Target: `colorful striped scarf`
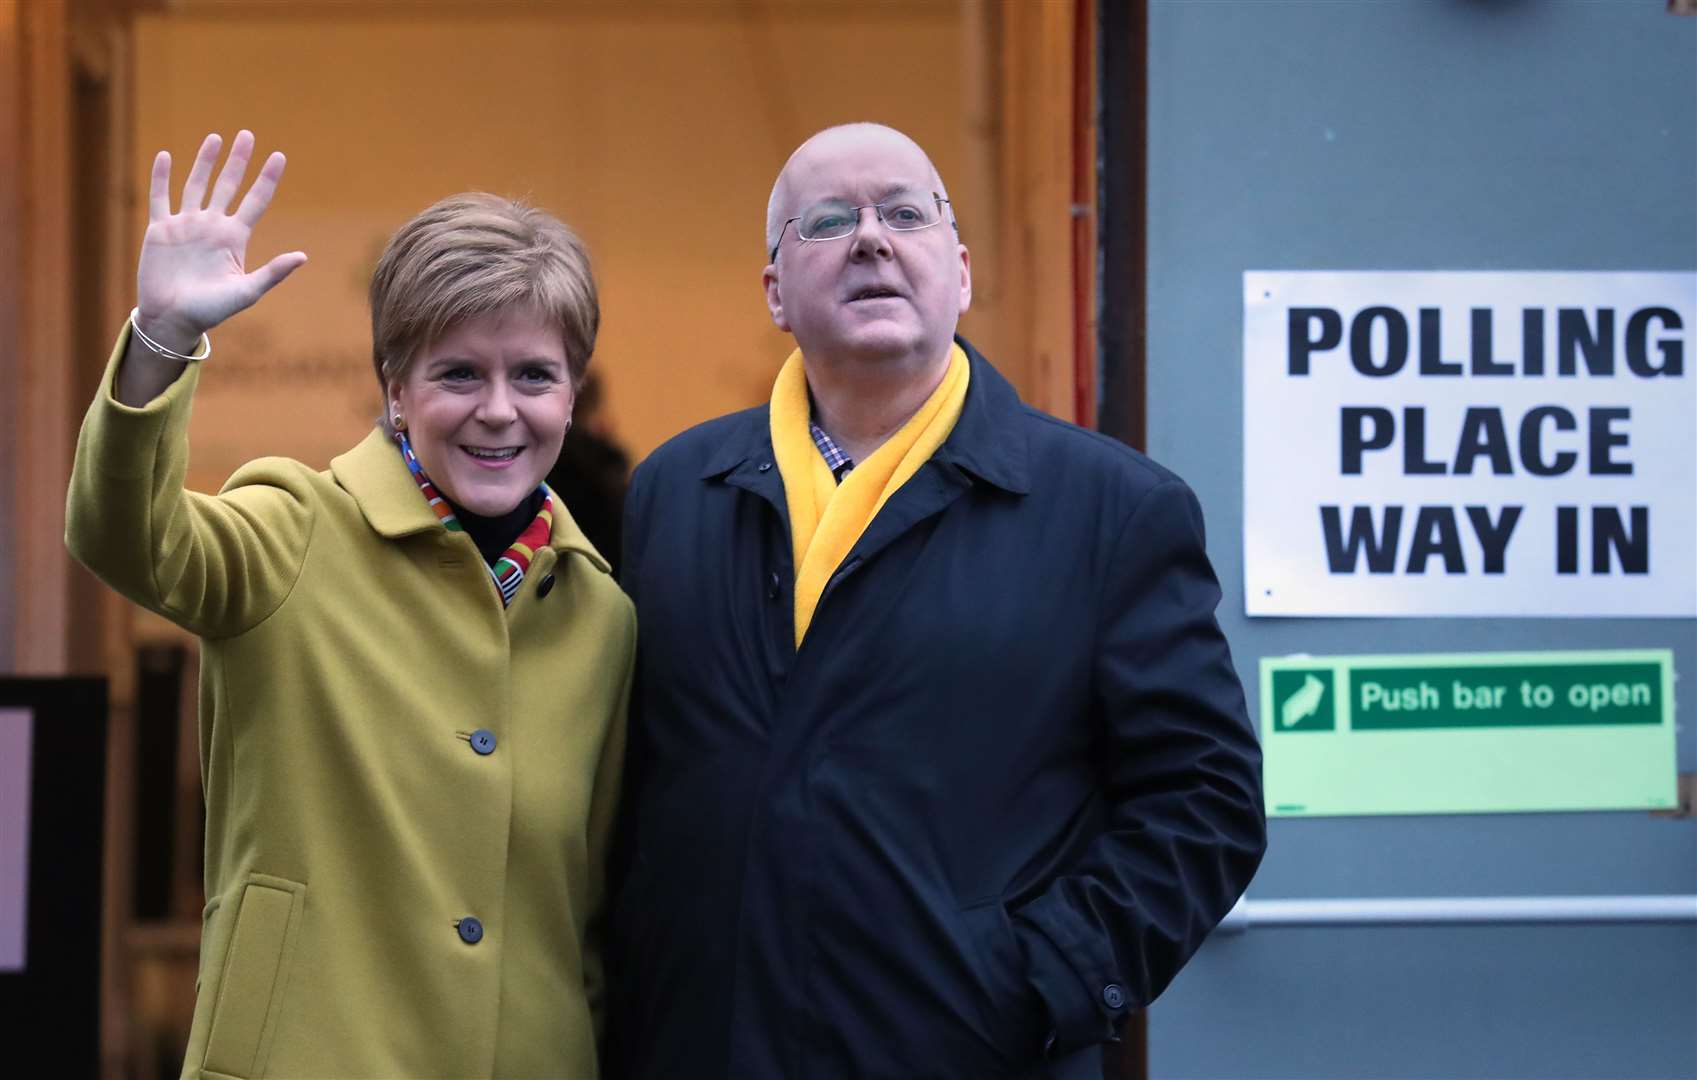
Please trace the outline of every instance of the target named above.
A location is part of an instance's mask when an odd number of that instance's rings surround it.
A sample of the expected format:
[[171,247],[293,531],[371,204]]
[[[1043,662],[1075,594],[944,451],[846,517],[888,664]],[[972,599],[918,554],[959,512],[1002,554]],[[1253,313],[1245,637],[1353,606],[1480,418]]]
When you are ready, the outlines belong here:
[[[536,551],[549,542],[552,526],[552,495],[544,483],[540,488],[544,500],[539,513],[493,566],[487,566],[504,606],[509,606],[519,589]],[[405,433],[397,432],[396,436],[404,461],[428,503],[443,526],[450,532],[465,532],[464,528],[455,515],[451,506],[432,483],[415,454]]]

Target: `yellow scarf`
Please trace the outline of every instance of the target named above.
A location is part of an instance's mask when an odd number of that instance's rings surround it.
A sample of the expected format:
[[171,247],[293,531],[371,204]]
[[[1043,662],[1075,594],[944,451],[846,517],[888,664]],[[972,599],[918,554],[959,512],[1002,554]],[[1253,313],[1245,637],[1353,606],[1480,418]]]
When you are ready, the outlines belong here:
[[792,352],[774,384],[770,410],[771,437],[788,504],[795,568],[794,636],[798,649],[828,580],[890,496],[908,481],[944,442],[959,418],[968,388],[969,364],[961,346],[951,345],[949,370],[919,410],[866,460],[858,463],[839,486],[814,442],[810,431],[811,409],[801,351]]

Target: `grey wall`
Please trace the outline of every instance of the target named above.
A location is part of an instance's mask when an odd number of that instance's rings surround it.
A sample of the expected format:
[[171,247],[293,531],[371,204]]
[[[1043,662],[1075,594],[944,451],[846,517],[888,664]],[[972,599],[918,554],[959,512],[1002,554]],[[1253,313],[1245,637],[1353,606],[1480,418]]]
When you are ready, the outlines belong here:
[[[1672,647],[1682,688],[1697,674],[1697,624],[1688,620],[1249,620],[1243,616],[1241,274],[1246,269],[1697,270],[1697,18],[1667,15],[1665,0],[1404,0],[1386,3],[1154,0],[1150,4],[1148,294],[1150,452],[1193,483],[1209,516],[1209,547],[1225,588],[1221,616],[1246,685],[1254,687],[1259,657],[1284,654]],[[1216,935],[1150,1012],[1152,1076],[1164,1079],[1199,1077],[1697,1077],[1697,926],[1325,930],[1252,929],[1241,936]],[[1277,821],[1251,898],[1697,893],[1697,823],[1621,813]],[[1697,693],[1678,699],[1680,771],[1697,772]]]

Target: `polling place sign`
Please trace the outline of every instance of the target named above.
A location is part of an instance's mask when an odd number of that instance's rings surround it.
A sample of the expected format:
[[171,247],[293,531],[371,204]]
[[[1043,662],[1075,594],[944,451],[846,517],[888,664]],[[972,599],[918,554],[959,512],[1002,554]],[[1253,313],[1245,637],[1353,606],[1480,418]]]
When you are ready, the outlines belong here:
[[1697,384],[1691,370],[1697,313],[1697,273],[1253,272],[1244,273],[1244,528],[1246,611],[1251,616],[1556,616],[1689,617],[1697,614]]
[[1300,816],[1666,809],[1677,806],[1672,654],[1670,650],[1609,650],[1605,651],[1264,658],[1260,670],[1261,732],[1267,813],[1274,816]]

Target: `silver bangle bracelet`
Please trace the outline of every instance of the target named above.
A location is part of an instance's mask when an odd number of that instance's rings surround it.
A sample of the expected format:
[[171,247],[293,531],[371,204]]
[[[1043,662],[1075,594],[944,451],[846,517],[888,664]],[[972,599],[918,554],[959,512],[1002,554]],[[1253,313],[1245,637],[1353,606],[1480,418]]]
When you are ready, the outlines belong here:
[[200,338],[200,346],[194,355],[184,354],[165,347],[152,339],[140,329],[138,319],[139,307],[132,309],[128,321],[133,334],[151,351],[163,357],[189,363],[202,361],[211,356],[211,347],[209,335],[203,333]]

